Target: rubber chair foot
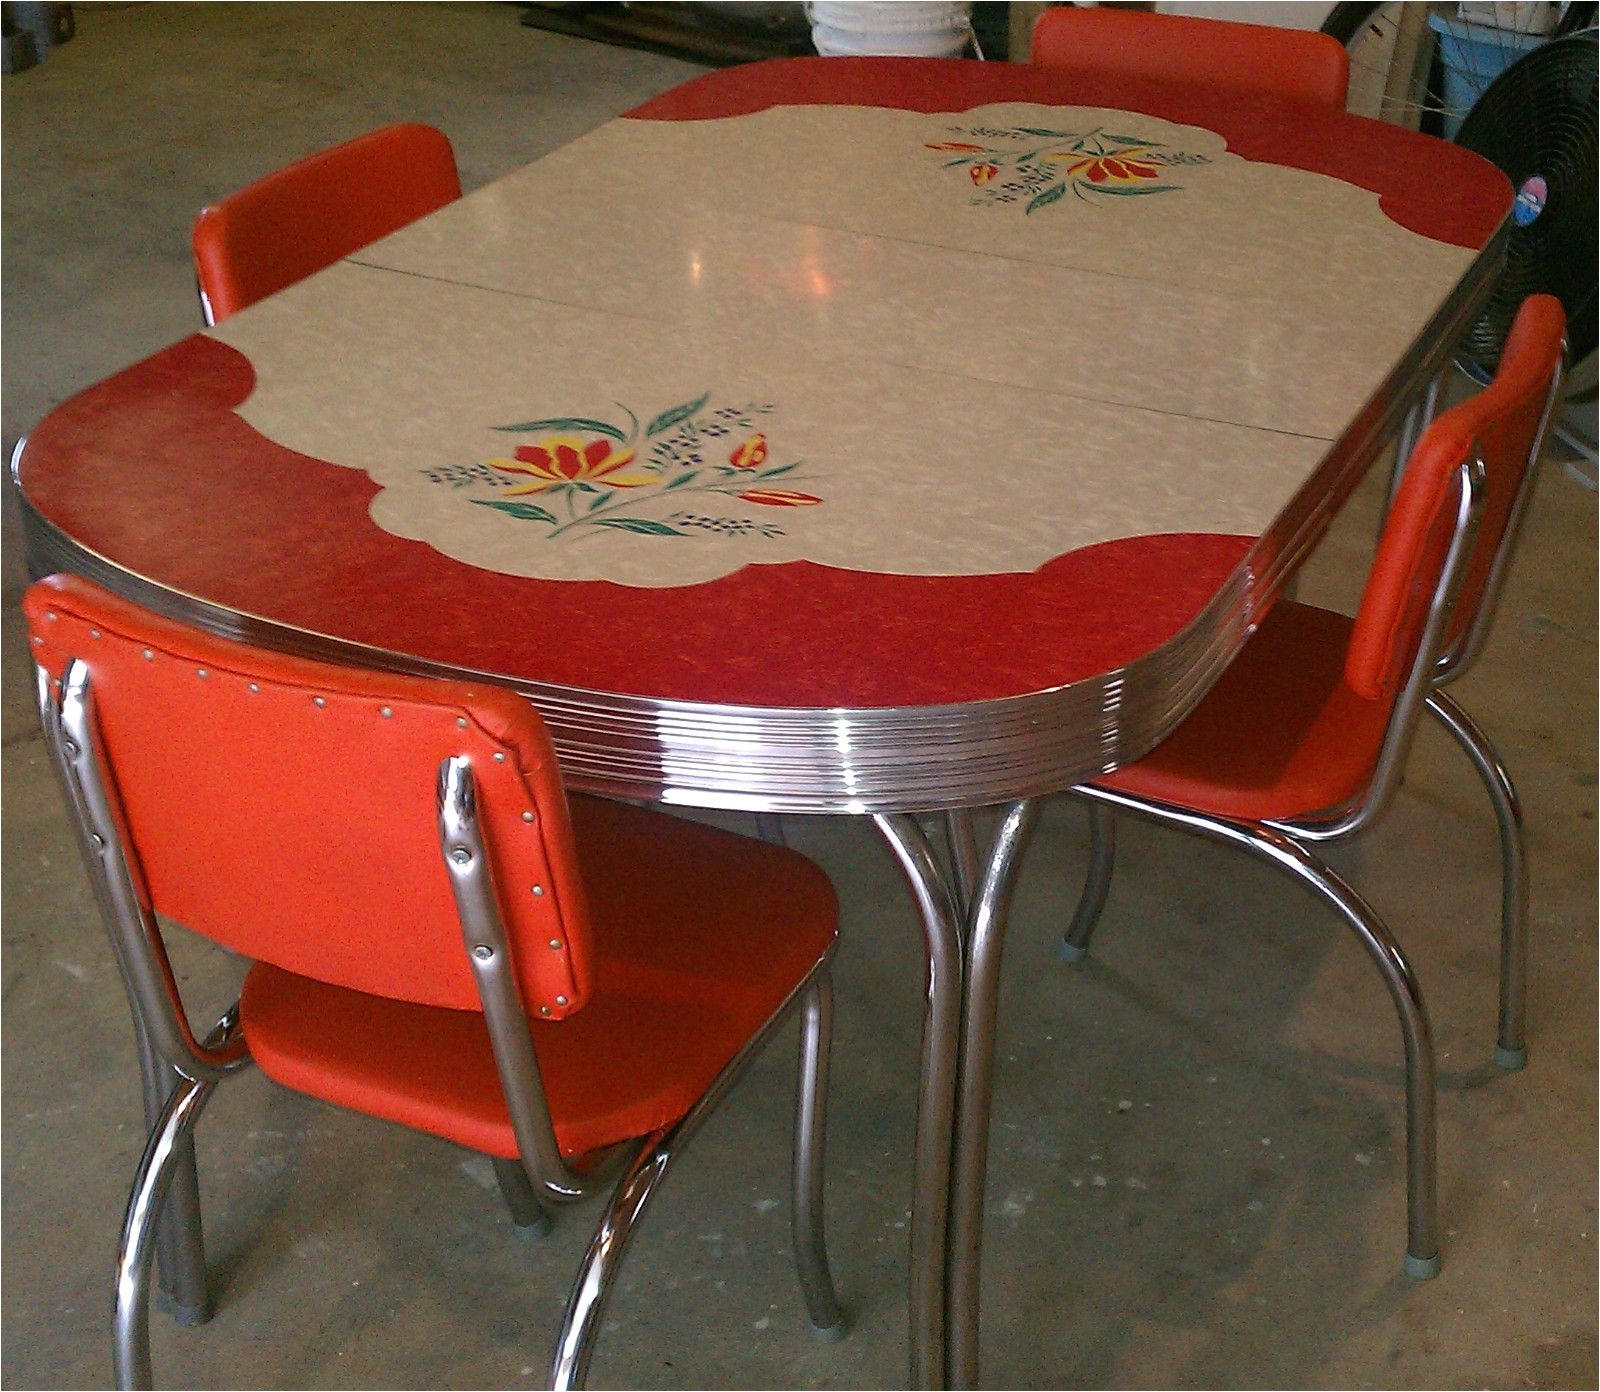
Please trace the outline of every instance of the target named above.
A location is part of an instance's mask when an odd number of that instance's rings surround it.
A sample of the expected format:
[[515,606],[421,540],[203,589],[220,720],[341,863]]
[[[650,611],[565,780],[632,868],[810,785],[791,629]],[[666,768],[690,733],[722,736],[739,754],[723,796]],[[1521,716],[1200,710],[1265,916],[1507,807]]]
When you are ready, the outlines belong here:
[[1527,1060],[1527,1048],[1510,1049],[1497,1045],[1494,1051],[1494,1061],[1497,1067],[1506,1072],[1512,1072],[1519,1071],[1525,1067]]
[[527,1242],[538,1242],[549,1236],[555,1226],[549,1214],[543,1214],[536,1221],[526,1224],[514,1224],[514,1230],[518,1238]]
[[1076,964],[1082,962],[1088,955],[1088,947],[1079,947],[1064,939],[1058,940],[1056,947],[1056,955],[1062,961],[1069,964]]
[[182,1327],[191,1328],[207,1323],[214,1315],[214,1305],[209,1298],[196,1305],[181,1304],[165,1291],[158,1289],[155,1293],[154,1302],[157,1308],[169,1316]]
[[821,1342],[829,1344],[835,1344],[841,1342],[847,1335],[847,1325],[845,1320],[841,1319],[833,1324],[825,1327],[812,1325],[811,1330],[814,1337]]
[[1437,1276],[1441,1269],[1441,1259],[1438,1254],[1425,1258],[1419,1258],[1408,1253],[1404,1260],[1404,1271],[1407,1276],[1416,1280],[1428,1280]]

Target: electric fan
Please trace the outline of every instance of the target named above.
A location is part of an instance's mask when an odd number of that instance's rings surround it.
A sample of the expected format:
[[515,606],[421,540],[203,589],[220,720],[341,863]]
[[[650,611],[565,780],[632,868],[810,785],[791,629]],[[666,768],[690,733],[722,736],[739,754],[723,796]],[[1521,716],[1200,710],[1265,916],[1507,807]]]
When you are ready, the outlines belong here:
[[1487,310],[1469,332],[1460,350],[1463,367],[1483,381],[1491,376],[1519,305],[1528,294],[1546,292],[1558,296],[1567,311],[1572,362],[1582,360],[1596,347],[1597,235],[1597,31],[1590,29],[1546,42],[1506,68],[1486,89],[1464,119],[1455,142],[1488,158],[1508,176],[1516,193],[1505,267]]

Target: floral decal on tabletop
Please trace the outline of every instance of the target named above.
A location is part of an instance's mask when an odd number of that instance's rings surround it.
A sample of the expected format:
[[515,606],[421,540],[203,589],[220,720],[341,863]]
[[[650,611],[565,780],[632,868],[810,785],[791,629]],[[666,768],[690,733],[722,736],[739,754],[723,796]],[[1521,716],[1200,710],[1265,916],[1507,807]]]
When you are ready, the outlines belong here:
[[1173,169],[1210,163],[1210,157],[1130,136],[1112,134],[1100,126],[1084,133],[1036,128],[952,127],[952,135],[965,138],[926,143],[929,150],[955,156],[943,166],[948,169],[964,168],[978,192],[973,203],[1024,203],[1023,212],[1028,215],[1065,197],[1069,190],[1083,201],[1094,202],[1098,196],[1140,195],[1181,191],[1182,185],[1170,181]]
[[[756,426],[775,409],[770,403],[710,408],[710,393],[659,413],[646,424],[624,405],[627,425],[590,417],[553,417],[493,427],[497,431],[536,437],[515,447],[509,457],[494,457],[473,465],[450,465],[422,470],[427,481],[456,489],[493,490],[494,497],[471,496],[467,501],[546,528],[547,538],[612,530],[657,537],[681,537],[702,533],[769,538],[786,535],[777,522],[720,514],[733,500],[768,510],[812,506],[824,501],[815,494],[773,484],[800,481],[803,461],[771,462],[768,436]],[[677,508],[660,516],[663,499],[696,498],[696,508]]]

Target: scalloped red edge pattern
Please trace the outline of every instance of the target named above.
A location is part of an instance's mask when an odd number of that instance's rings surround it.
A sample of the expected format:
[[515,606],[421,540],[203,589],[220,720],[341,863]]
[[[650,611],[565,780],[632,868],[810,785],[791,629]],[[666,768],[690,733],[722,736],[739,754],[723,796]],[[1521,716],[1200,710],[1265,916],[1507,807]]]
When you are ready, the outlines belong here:
[[703,585],[666,589],[525,579],[472,567],[378,528],[367,513],[378,488],[361,472],[294,453],[257,433],[233,412],[255,384],[251,365],[238,351],[198,334],[126,370],[57,407],[30,438],[21,469],[26,495],[42,515],[83,546],[162,586],[269,621],[498,676],[661,698],[781,707],[930,705],[1027,694],[1113,670],[1151,652],[1191,623],[1248,552],[1255,537],[1178,534],[1129,538],[1062,555],[1031,574],[943,577],[870,574],[805,563],[752,567]]
[[1456,145],[1373,120],[1275,96],[1193,88],[1123,78],[1095,79],[1041,67],[965,60],[830,57],[785,59],[714,70],[627,112],[631,119],[698,120],[750,114],[778,105],[851,105],[889,107],[924,112],[958,112],[993,102],[1039,102],[1134,110],[1213,131],[1225,137],[1230,150],[1244,158],[1326,174],[1379,194],[1381,210],[1397,224],[1422,235],[1474,249],[1484,246],[1510,211],[1513,195],[1508,179],[1487,160]]

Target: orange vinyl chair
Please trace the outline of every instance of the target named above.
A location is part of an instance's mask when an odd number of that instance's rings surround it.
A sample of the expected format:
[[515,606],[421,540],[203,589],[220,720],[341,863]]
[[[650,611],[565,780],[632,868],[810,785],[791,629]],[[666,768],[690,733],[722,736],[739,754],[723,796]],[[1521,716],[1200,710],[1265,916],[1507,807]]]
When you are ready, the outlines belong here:
[[1032,33],[1031,62],[1088,75],[1196,83],[1299,99],[1343,110],[1347,100],[1349,56],[1339,41],[1318,32],[1144,11],[1063,5],[1047,9],[1036,22]]
[[1351,838],[1374,822],[1397,787],[1420,712],[1429,709],[1465,750],[1491,795],[1500,831],[1503,885],[1498,1065],[1510,1071],[1525,1061],[1526,884],[1519,801],[1489,740],[1442,688],[1461,674],[1481,650],[1560,383],[1565,319],[1559,300],[1540,294],[1524,302],[1491,386],[1433,421],[1411,457],[1381,536],[1371,574],[1355,618],[1287,600],[1278,602],[1236,660],[1178,730],[1146,757],[1074,790],[1090,802],[1091,866],[1082,898],[1061,947],[1069,962],[1083,958],[1109,889],[1114,853],[1113,811],[1128,811],[1242,847],[1287,870],[1331,904],[1374,960],[1398,1008],[1405,1050],[1408,1109],[1408,1274],[1425,1278],[1438,1272],[1433,1056],[1428,1020],[1413,971],[1387,927],[1365,900],[1313,852],[1312,845]]
[[[138,1040],[160,1061],[162,1098],[130,1197],[118,1262],[113,1351],[119,1386],[149,1386],[148,1281],[169,1187],[192,1151],[193,1126],[218,1082],[253,1060],[273,1080],[312,1097],[450,1139],[520,1171],[538,1208],[574,1202],[620,1175],[573,1288],[552,1366],[551,1386],[580,1386],[628,1238],[683,1145],[746,1060],[792,1011],[804,1016],[792,1221],[802,1292],[819,1333],[843,1332],[822,1238],[822,1167],[837,899],[825,873],[798,853],[675,817],[595,798],[566,799],[547,732],[529,702],[501,688],[336,667],[217,638],[149,613],[77,577],[51,576],[25,596],[42,718],[134,1011]],[[195,1038],[165,951],[158,913],[251,959],[239,1002],[204,1040]],[[184,1240],[199,1247],[197,1207]]]
[[422,124],[396,124],[374,131],[300,160],[253,183],[201,211],[194,226],[192,241],[203,313],[210,326],[462,196],[451,143],[440,131]]

